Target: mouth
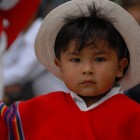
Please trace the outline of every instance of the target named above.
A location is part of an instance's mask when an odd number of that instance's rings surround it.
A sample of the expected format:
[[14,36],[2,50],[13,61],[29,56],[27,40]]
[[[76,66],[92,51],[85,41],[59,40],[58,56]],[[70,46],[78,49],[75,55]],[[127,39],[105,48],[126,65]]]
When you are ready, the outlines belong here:
[[94,81],[90,80],[85,80],[80,83],[81,84],[96,84]]

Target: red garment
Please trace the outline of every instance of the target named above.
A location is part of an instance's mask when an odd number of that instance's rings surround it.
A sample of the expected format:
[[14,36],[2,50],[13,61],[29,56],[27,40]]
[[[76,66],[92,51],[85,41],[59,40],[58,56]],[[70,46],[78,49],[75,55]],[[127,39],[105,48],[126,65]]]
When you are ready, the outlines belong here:
[[2,117],[0,117],[0,140],[8,140],[8,130],[5,123],[2,119]]
[[[102,103],[98,106],[88,111],[81,111],[74,102],[70,95],[62,92],[55,92],[47,95],[39,96],[33,99],[13,105],[10,111],[3,107],[3,110],[5,110],[5,114],[12,114],[10,118],[12,121],[11,125],[11,121],[7,121],[10,127],[12,125],[12,131],[10,135],[12,140],[12,134],[14,134],[14,139],[16,140],[20,137],[21,139],[30,140],[140,140],[140,105],[130,99],[122,94],[118,94],[110,98]],[[0,130],[0,137],[3,132],[2,127]],[[2,112],[3,119],[4,116]]]
[[16,39],[20,32],[24,31],[25,29],[31,21],[33,17],[36,13],[40,5],[41,1],[42,0],[20,0],[15,6],[10,9],[6,10],[4,10],[0,9],[0,17],[5,20],[7,20],[8,24],[8,26],[4,27],[4,32],[5,30],[8,40],[8,47],[7,45],[8,49],[14,41]]

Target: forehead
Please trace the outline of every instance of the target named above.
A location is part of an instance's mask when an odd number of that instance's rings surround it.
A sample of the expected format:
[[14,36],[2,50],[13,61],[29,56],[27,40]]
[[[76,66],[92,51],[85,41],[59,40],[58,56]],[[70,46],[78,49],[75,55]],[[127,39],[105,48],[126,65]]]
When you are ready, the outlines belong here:
[[74,40],[70,41],[70,42],[68,46],[68,51],[75,52],[79,52],[86,48],[90,48],[93,49],[94,47],[94,50],[111,50],[111,47],[110,47],[108,42],[102,39],[103,40],[97,40],[93,42],[94,41],[90,41],[86,42],[87,43],[83,46],[81,48],[80,43],[78,40]]

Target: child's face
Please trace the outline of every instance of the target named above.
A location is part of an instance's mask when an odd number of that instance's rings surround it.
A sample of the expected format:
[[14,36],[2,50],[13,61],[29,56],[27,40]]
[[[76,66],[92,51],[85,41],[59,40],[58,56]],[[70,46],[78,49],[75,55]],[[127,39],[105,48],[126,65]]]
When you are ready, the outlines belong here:
[[97,96],[103,94],[112,88],[112,87],[117,76],[119,78],[123,76],[123,71],[124,67],[126,67],[127,63],[127,59],[125,58],[119,61],[117,55],[115,51],[109,48],[108,47],[107,43],[101,43],[100,46],[96,47],[89,46],[84,48],[79,52],[78,51],[74,51],[76,43],[74,41],[70,43],[69,48],[67,51],[61,53],[60,60],[56,59],[55,61],[56,65],[60,67],[61,72],[63,80],[68,88],[75,93],[82,96]]

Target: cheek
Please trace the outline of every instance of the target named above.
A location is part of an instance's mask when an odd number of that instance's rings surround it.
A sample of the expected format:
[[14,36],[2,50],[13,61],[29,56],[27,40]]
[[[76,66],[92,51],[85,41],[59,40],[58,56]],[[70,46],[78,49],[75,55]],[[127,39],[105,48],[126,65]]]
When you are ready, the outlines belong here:
[[79,76],[76,74],[79,74],[73,71],[68,69],[64,71],[63,70],[62,68],[62,78],[64,82],[68,89],[73,90],[77,84],[77,80]]
[[79,70],[76,66],[76,68],[72,66],[72,67],[68,65],[63,66],[61,68],[62,76],[63,80],[69,89],[72,87],[75,87],[73,86],[77,85],[79,77],[81,77],[80,74]]
[[74,77],[77,77],[79,73],[79,72],[76,67],[75,69],[74,69],[70,67],[62,67],[61,72],[62,70],[62,75],[64,79],[72,80],[76,78]]
[[106,92],[112,88],[114,84],[116,78],[116,74],[113,72],[112,71],[114,70],[110,71],[112,70],[104,71],[102,69],[102,73],[100,75],[96,76],[96,79],[98,84],[97,85],[100,93],[102,93]]
[[118,68],[115,66],[113,67],[101,68],[96,71],[97,75],[100,77],[101,81],[108,82],[106,81],[111,82],[112,81],[113,83],[116,77],[118,72]]

